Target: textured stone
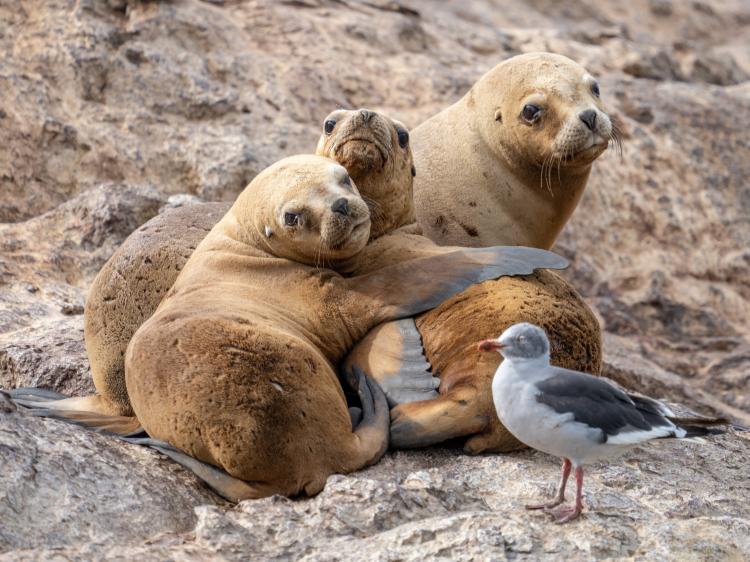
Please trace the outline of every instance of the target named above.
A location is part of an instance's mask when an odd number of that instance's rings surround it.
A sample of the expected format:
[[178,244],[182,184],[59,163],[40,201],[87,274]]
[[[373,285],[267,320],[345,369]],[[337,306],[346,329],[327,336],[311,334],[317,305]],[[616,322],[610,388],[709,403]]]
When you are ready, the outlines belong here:
[[[586,511],[579,522],[559,528],[546,513],[525,511],[523,504],[553,494],[559,469],[558,460],[532,451],[503,456],[470,457],[449,449],[390,453],[377,465],[354,475],[330,477],[325,490],[313,499],[299,501],[278,497],[243,502],[233,509],[209,504],[194,508],[196,522],[189,532],[169,517],[143,546],[138,539],[137,521],[146,520],[144,514],[107,513],[112,529],[133,518],[133,529],[123,529],[115,539],[104,541],[73,540],[58,550],[39,540],[39,548],[7,554],[7,560],[70,558],[216,560],[415,560],[446,558],[458,560],[534,559],[566,556],[581,560],[596,560],[608,557],[645,559],[741,559],[750,554],[750,486],[746,477],[746,462],[750,455],[750,441],[746,436],[728,435],[710,438],[703,443],[664,441],[637,449],[612,465],[594,465],[587,471],[585,494]],[[195,494],[185,482],[164,481],[164,487],[178,486],[184,495]],[[162,476],[159,472],[145,477],[150,485]],[[145,509],[136,499],[133,509]],[[167,462],[155,459],[152,464],[163,465]]]
[[[128,233],[162,209],[202,200],[231,200],[261,168],[285,155],[313,150],[323,117],[336,107],[369,106],[415,125],[457,99],[484,72],[509,55],[548,49],[575,58],[598,76],[605,101],[622,124],[626,140],[622,160],[612,151],[595,164],[588,190],[556,248],[574,262],[566,275],[594,308],[605,330],[605,373],[626,386],[750,424],[750,141],[750,7],[742,0],[676,2],[664,0],[550,2],[546,0],[453,2],[407,1],[330,2],[326,0],[233,2],[110,0],[33,0],[0,3],[0,326],[0,387],[38,385],[80,395],[92,391],[83,347],[81,306],[95,273]],[[518,509],[523,501],[551,491],[558,471],[554,461],[537,453],[471,458],[450,450],[395,453],[364,473],[334,478],[320,497],[299,501],[268,499],[229,509],[177,467],[153,453],[17,412],[0,394],[0,559],[243,559],[372,560],[554,558],[746,559],[750,556],[747,469],[750,459],[747,436],[732,435],[697,444],[664,442],[632,452],[622,463],[593,470],[587,487],[589,510],[581,523],[552,527],[544,515]]]
[[42,544],[47,548],[62,548],[78,544],[107,545],[136,544],[165,532],[184,532],[192,529],[197,521],[192,507],[219,501],[190,475],[153,451],[90,432],[69,424],[33,417],[22,411],[8,412],[0,407],[0,504],[0,552],[37,548]]

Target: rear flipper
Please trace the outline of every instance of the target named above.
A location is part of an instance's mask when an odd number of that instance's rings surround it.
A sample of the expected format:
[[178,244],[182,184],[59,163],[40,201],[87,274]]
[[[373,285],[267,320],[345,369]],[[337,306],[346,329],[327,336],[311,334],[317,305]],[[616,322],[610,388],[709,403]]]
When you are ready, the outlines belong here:
[[112,407],[99,395],[94,395],[83,397],[68,397],[52,391],[36,388],[18,388],[8,392],[15,403],[29,409],[32,415],[57,419],[82,426],[92,430],[112,433],[124,436],[132,436],[144,433],[137,418],[133,416],[127,416],[111,415]]
[[44,402],[60,400],[68,398],[68,397],[60,393],[46,389],[31,387],[23,387],[6,391],[17,404],[24,405],[23,401],[31,401]]
[[355,347],[343,362],[344,371],[350,371],[353,364],[363,369],[380,385],[391,407],[403,403],[437,398],[440,380],[432,375],[430,363],[425,358],[420,334],[412,317],[380,325],[372,330]]
[[390,443],[394,449],[426,447],[452,439],[478,433],[487,427],[490,421],[489,416],[477,407],[476,390],[469,388],[457,388],[436,399],[402,404],[394,408],[391,412]]
[[224,471],[214,466],[195,459],[166,442],[148,438],[123,438],[124,441],[153,448],[175,461],[182,466],[192,472],[210,488],[216,493],[227,500],[235,503],[248,499],[256,499],[269,496],[278,493],[278,489],[261,483],[249,482],[233,477]]

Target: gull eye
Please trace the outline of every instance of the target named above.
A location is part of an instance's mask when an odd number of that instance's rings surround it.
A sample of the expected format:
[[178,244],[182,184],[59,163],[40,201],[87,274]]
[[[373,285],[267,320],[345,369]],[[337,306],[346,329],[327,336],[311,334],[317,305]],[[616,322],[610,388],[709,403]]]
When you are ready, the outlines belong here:
[[517,341],[520,343],[524,342],[526,338],[522,335],[521,335],[517,337]]
[[334,120],[326,120],[324,124],[324,130],[327,135],[330,135],[333,131],[337,122]]
[[540,116],[542,111],[540,107],[534,104],[528,104],[523,107],[522,114],[523,119],[530,123],[534,123]]
[[291,212],[286,212],[284,216],[284,221],[286,226],[290,226],[290,227],[299,225],[300,214]]
[[591,85],[591,90],[592,94],[596,97],[600,97],[600,90],[598,82],[593,82]]
[[401,148],[405,148],[408,144],[409,138],[409,133],[402,129],[397,130],[399,144]]

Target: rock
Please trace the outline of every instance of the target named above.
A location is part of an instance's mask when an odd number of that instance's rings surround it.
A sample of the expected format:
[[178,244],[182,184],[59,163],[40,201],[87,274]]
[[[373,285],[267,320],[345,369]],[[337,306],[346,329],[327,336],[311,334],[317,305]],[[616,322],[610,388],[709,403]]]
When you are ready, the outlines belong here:
[[750,187],[744,179],[750,172],[750,145],[740,139],[747,128],[722,107],[750,115],[750,97],[742,91],[705,85],[668,82],[647,89],[651,81],[625,79],[611,85],[618,93],[616,105],[626,108],[648,108],[653,118],[649,124],[623,117],[629,131],[621,161],[612,153],[595,166],[582,203],[558,241],[575,263],[567,276],[599,314],[605,330],[638,343],[644,356],[661,367],[679,375],[692,386],[719,397],[733,407],[747,411],[750,398],[744,391],[727,392],[729,381],[739,382],[747,376],[750,306],[750,294],[743,279],[750,279]]
[[[622,160],[611,150],[594,167],[589,188],[556,247],[574,263],[566,275],[594,308],[605,330],[605,373],[623,385],[748,424],[750,355],[750,146],[747,133],[750,111],[750,9],[745,2],[513,2],[509,0],[441,3],[413,0],[335,3],[312,0],[280,2],[89,0],[0,4],[0,132],[0,387],[38,385],[76,395],[93,391],[83,345],[81,306],[94,275],[127,234],[161,210],[202,200],[231,201],[259,170],[282,156],[313,150],[323,117],[336,107],[369,106],[415,125],[459,98],[481,74],[509,55],[548,49],[577,59],[599,78],[603,97],[626,136]],[[665,443],[634,451],[623,463],[592,472],[588,498],[591,509],[583,523],[552,531],[545,516],[516,509],[526,499],[551,490],[557,468],[549,458],[531,453],[470,458],[449,450],[397,453],[362,474],[333,478],[324,494],[310,501],[264,500],[229,510],[179,469],[156,454],[13,411],[0,394],[0,438],[13,444],[4,477],[37,465],[36,481],[22,481],[28,496],[11,496],[10,480],[0,491],[3,559],[115,558],[138,559],[205,558],[354,559],[602,557],[748,559],[748,489],[737,476],[750,460],[745,435],[711,439],[707,444]],[[92,498],[108,481],[124,483],[93,504]],[[128,530],[123,515],[140,521]]]
[[750,75],[741,68],[740,68],[732,55],[728,53],[710,52],[706,54],[698,54],[693,64],[691,75],[691,79],[724,86],[740,84],[750,79]]
[[83,343],[83,306],[85,291],[98,270],[129,233],[157,213],[166,198],[153,187],[104,184],[85,191],[52,211],[22,223],[0,224],[0,245],[3,249],[0,261],[0,388],[12,388],[22,386],[39,386],[70,394],[91,393],[93,389]]
[[671,80],[680,79],[681,75],[678,63],[674,59],[666,50],[657,50],[656,51],[642,53],[636,52],[626,59],[622,69],[626,73],[638,78],[646,78],[658,80]]
[[112,545],[140,544],[145,540],[163,533],[179,533],[191,530],[197,521],[193,508],[199,505],[222,503],[192,476],[151,450],[97,434],[63,422],[36,418],[22,411],[0,413],[0,464],[4,467],[0,476],[0,552],[44,547],[53,549],[90,544],[104,549]]
[[[107,513],[111,529],[131,520],[133,528],[124,529],[109,541],[95,526],[95,541],[85,537],[67,537],[65,547],[53,550],[43,538],[15,559],[48,559],[55,555],[70,558],[185,559],[262,560],[419,560],[446,557],[457,560],[493,560],[569,556],[582,560],[622,557],[676,559],[693,556],[698,552],[707,559],[740,559],[750,554],[750,495],[746,480],[746,464],[750,457],[750,440],[745,436],[729,434],[698,443],[668,440],[637,449],[616,464],[592,466],[586,473],[585,496],[586,510],[580,521],[562,528],[553,525],[548,514],[523,510],[523,504],[553,494],[559,470],[558,460],[536,452],[470,457],[449,449],[389,453],[378,465],[350,476],[331,476],[324,491],[313,499],[294,500],[278,497],[242,502],[234,510],[211,503],[190,510],[194,489],[173,474],[163,477],[165,461],[146,451],[128,451],[146,457],[145,464],[162,468],[143,478],[150,484],[160,480],[163,489],[148,506],[130,497],[131,511],[123,518],[124,509],[108,512],[110,496],[101,497],[96,508]],[[137,521],[147,520],[146,509],[159,510],[163,497],[181,490],[186,505],[180,506],[195,522],[190,530],[165,515],[144,543],[138,540]],[[138,486],[148,485],[134,478]]]

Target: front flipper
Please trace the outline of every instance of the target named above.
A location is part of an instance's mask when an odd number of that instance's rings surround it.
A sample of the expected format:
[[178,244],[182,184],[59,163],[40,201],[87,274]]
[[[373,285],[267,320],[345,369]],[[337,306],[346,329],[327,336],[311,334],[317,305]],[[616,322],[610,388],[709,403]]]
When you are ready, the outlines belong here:
[[443,254],[416,259],[382,269],[373,273],[347,279],[350,289],[361,303],[372,311],[380,322],[409,317],[434,308],[452,296],[474,284],[504,276],[527,275],[540,268],[563,269],[569,264],[566,259],[546,250],[517,246],[500,246],[487,248],[468,248],[454,249]]
[[68,397],[52,391],[36,388],[18,388],[7,392],[15,403],[28,409],[32,415],[57,419],[85,427],[92,430],[112,433],[123,436],[131,436],[143,433],[140,423],[136,417],[130,416],[110,415],[111,409],[100,395],[92,395],[84,397]]
[[436,398],[440,380],[432,375],[430,365],[425,358],[420,334],[412,317],[396,321],[382,324],[369,332],[352,350],[344,361],[343,367],[346,372],[356,365],[360,367],[379,383],[386,396],[390,407],[403,403]]
[[346,379],[351,387],[357,391],[360,400],[362,415],[360,421],[353,429],[353,450],[348,464],[344,468],[345,472],[350,472],[373,464],[379,460],[388,449],[389,423],[389,409],[385,395],[377,382],[363,372],[357,365],[353,365],[346,373]]

